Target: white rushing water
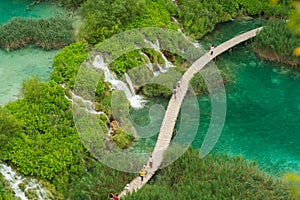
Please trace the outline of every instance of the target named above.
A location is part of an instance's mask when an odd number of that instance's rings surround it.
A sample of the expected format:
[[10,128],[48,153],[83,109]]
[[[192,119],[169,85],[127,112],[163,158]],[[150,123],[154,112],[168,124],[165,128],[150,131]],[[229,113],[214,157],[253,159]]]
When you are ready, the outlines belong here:
[[164,61],[164,65],[165,63],[164,67],[161,67],[158,62],[157,65],[158,65],[160,70],[162,73],[166,73],[168,69],[168,68],[173,67],[175,66],[170,62],[169,62],[165,56],[161,51],[159,42],[160,41],[156,40],[155,44],[148,40],[144,39],[144,41],[145,43],[150,44],[151,47],[159,53],[160,53],[160,54]]
[[99,55],[97,55],[94,60],[93,64],[95,68],[101,69],[104,73],[105,77],[105,81],[110,82],[112,85],[113,89],[120,90],[124,91],[127,98],[133,108],[142,108],[144,105],[146,101],[140,95],[136,95],[132,82],[128,74],[125,74],[126,82],[126,83],[118,79],[117,79],[115,75],[111,73],[106,64],[104,61],[103,57]]
[[200,47],[199,42],[195,41],[192,41],[191,38],[190,38],[182,32],[183,31],[179,28],[180,26],[180,24],[176,18],[172,17],[173,21],[177,24],[178,28],[177,31],[181,33],[186,40],[190,42],[195,46],[193,47],[199,48]]
[[[0,167],[0,171],[6,181],[7,181],[14,192],[15,193],[15,197],[19,197],[22,200],[27,200],[30,198],[26,197],[26,192],[30,191],[28,190],[33,190],[35,193],[36,198],[43,200],[48,199],[46,190],[38,183],[36,179],[28,179],[19,175],[9,166],[1,162]],[[24,184],[24,190],[20,189],[20,184]]]

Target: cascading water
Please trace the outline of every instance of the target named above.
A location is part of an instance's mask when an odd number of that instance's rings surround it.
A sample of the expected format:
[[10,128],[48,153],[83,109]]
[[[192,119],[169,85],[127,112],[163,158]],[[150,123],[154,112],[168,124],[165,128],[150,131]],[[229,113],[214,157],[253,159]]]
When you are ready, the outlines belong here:
[[161,51],[160,49],[160,45],[158,40],[157,39],[154,45],[151,41],[144,39],[144,42],[150,44],[151,47],[159,53],[160,53],[161,56],[164,61],[165,66],[163,68],[158,62],[157,65],[158,67],[160,72],[162,73],[166,73],[169,67],[170,68],[175,66],[170,62],[168,60],[165,56]]
[[[69,99],[66,95],[66,98],[73,102],[73,105],[75,102],[75,104],[81,108],[82,108],[87,112],[93,114],[105,114],[105,113],[100,111],[96,111],[94,107],[95,107],[93,102],[88,100],[86,100],[81,97],[77,95],[72,92],[71,91],[72,97],[72,99]],[[83,104],[81,107],[80,104]]]
[[97,55],[94,60],[93,64],[95,68],[101,69],[104,73],[105,77],[105,81],[109,82],[111,83],[113,88],[117,90],[121,90],[124,91],[126,96],[129,101],[131,106],[134,108],[142,108],[145,102],[145,100],[140,96],[135,94],[135,91],[131,80],[128,74],[125,74],[126,82],[128,83],[122,82],[124,81],[119,80],[111,73],[106,64],[104,61],[103,57],[99,55]]
[[[201,47],[200,46],[198,42],[195,42],[191,40],[188,36],[184,34],[180,28],[176,29],[178,30],[178,32],[182,33],[183,37],[188,41],[189,41],[197,48]],[[172,18],[177,25],[179,28],[180,26],[180,25],[177,19],[173,17]]]
[[135,93],[135,90],[132,82],[131,79],[127,73],[125,73],[125,75],[126,81],[131,91],[131,93]]
[[160,73],[160,71],[155,71],[153,65],[150,60],[148,56],[149,55],[144,54],[146,53],[141,52],[142,57],[143,57],[146,64],[146,65],[151,72],[152,72],[154,76],[158,76]]
[[[71,91],[72,99],[71,99],[66,95],[65,94],[65,98],[72,102],[72,103],[77,105],[80,108],[82,108],[87,112],[91,114],[102,114],[106,115],[105,113],[100,111],[98,113],[95,109],[94,103],[92,101],[86,100],[83,98],[77,95],[72,92]],[[64,88],[65,88],[65,86],[64,84],[60,85]]]
[[[7,164],[0,164],[0,171],[6,181],[7,181],[14,192],[15,193],[15,197],[19,197],[22,200],[24,200],[33,199],[28,197],[25,194],[31,190],[35,192],[35,198],[40,199],[49,199],[46,191],[38,182],[37,184],[37,180],[33,179],[28,180],[27,178],[23,178],[20,176],[14,171],[13,171],[11,167],[6,165]],[[24,189],[22,190],[19,185],[21,184],[24,185]],[[32,195],[32,192],[29,193]]]

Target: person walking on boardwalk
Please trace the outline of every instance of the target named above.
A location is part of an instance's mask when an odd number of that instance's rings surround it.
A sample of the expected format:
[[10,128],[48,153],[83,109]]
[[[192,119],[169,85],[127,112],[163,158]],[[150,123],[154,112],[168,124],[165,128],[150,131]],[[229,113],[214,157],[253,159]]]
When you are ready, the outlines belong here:
[[152,168],[153,166],[153,160],[152,155],[150,155],[149,160],[149,167]]
[[125,188],[123,189],[127,192],[126,193],[130,192],[130,189],[129,184],[126,184]]
[[109,192],[109,199],[112,200],[114,199],[114,194],[111,192]]
[[139,173],[140,179],[141,177],[141,183],[143,181],[145,174],[143,170],[142,169]]
[[119,200],[118,194],[116,194],[115,196],[114,194],[113,200]]
[[145,174],[145,178],[147,176],[148,168],[148,167],[145,163],[143,166],[143,170]]
[[180,79],[177,83],[177,88],[179,92],[180,90],[181,80],[180,82]]
[[173,91],[174,98],[176,101],[176,88],[174,88]]
[[210,47],[210,53],[212,56],[214,51],[214,47],[213,43]]

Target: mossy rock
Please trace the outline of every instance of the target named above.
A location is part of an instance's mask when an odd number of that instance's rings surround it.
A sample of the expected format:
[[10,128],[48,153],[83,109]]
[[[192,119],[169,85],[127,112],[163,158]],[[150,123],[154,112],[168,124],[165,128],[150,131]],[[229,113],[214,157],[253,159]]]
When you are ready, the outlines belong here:
[[112,138],[115,143],[119,148],[124,149],[128,148],[133,141],[134,141],[135,137],[129,134],[128,134],[120,128],[118,128],[115,135]]

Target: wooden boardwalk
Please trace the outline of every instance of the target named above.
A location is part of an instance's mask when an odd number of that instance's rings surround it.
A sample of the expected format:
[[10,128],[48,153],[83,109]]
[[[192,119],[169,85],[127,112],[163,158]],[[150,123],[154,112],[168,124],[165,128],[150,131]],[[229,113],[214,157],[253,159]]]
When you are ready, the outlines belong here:
[[163,153],[168,147],[170,143],[175,125],[178,114],[180,110],[181,105],[186,94],[188,89],[188,85],[190,81],[193,77],[195,73],[199,72],[202,68],[217,56],[221,54],[231,48],[247,40],[256,36],[257,31],[263,29],[260,27],[239,35],[221,44],[214,49],[213,56],[208,52],[201,57],[192,64],[182,77],[180,87],[180,91],[177,92],[176,101],[173,95],[170,100],[166,111],[164,117],[160,130],[156,144],[152,154],[154,162],[153,163],[153,168],[150,170],[148,166],[148,172],[146,176],[143,181],[138,177],[133,180],[132,181],[127,188],[122,191],[119,196],[120,197],[124,196],[129,192],[133,192],[138,190],[150,180],[156,171],[159,167],[163,159]]

